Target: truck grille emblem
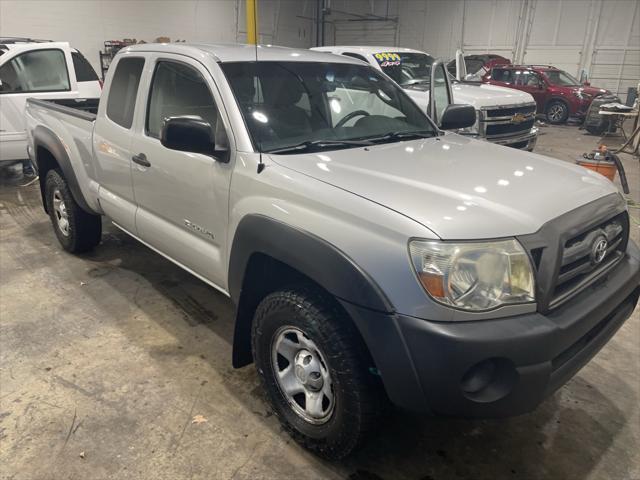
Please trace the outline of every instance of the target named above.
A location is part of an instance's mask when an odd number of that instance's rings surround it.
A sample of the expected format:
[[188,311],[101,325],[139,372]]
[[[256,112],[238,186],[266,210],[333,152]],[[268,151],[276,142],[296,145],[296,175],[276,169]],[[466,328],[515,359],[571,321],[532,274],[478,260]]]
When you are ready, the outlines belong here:
[[596,265],[600,264],[606,255],[607,251],[608,243],[606,238],[602,237],[598,237],[594,243],[592,249],[591,256],[592,264]]
[[515,113],[511,118],[511,122],[515,124],[519,124],[525,122],[528,118],[528,116],[522,113]]

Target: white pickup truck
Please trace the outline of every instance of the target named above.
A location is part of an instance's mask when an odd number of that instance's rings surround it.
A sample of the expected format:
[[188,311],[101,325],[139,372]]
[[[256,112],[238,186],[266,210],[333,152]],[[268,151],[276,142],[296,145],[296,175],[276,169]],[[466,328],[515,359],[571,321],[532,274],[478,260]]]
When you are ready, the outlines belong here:
[[68,43],[37,40],[25,38],[0,38],[0,164],[28,159],[24,112],[27,98],[55,99],[60,103],[95,112],[101,92],[101,84],[97,75],[91,65],[79,51],[70,47]]
[[[150,44],[126,48],[115,56],[96,115],[38,99],[29,99],[26,111],[30,154],[38,170],[44,206],[62,247],[73,253],[97,247],[101,236],[101,216],[231,298],[236,308],[233,363],[237,368],[254,362],[276,416],[299,443],[324,457],[342,458],[368,437],[387,398],[397,406],[425,413],[474,417],[509,416],[530,411],[567,381],[612,337],[633,311],[640,294],[640,252],[631,240],[627,205],[613,183],[594,171],[532,153],[504,148],[439,129],[397,83],[362,61],[326,53],[265,46]],[[445,108],[440,121],[451,129],[468,127],[476,120],[473,106],[452,104]]]
[[449,90],[435,86],[436,95],[451,95],[450,99],[435,98],[433,102],[442,104],[440,108],[433,109],[429,95],[432,82],[449,86],[450,77],[446,69],[438,68],[443,64],[430,55],[424,52],[407,48],[375,46],[324,46],[311,49],[348,56],[362,60],[387,74],[405,89],[411,98],[415,100],[437,123],[447,103],[470,104],[477,110],[477,121],[473,126],[460,132],[481,138],[490,142],[530,151],[534,149],[537,139],[537,127],[534,126],[536,107],[534,98],[528,93],[508,88],[455,79]]

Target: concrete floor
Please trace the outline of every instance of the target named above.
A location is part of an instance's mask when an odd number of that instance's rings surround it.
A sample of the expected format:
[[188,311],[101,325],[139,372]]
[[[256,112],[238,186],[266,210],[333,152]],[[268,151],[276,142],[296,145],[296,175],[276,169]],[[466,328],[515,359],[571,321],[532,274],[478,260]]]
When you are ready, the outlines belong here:
[[[103,243],[91,254],[78,257],[63,253],[42,210],[37,186],[19,187],[23,180],[5,180],[0,189],[0,479],[23,479],[253,479],[447,480],[452,479],[640,479],[640,317],[638,309],[617,335],[576,377],[531,414],[501,421],[472,421],[429,418],[393,411],[365,448],[344,462],[332,464],[317,459],[292,442],[269,411],[252,366],[236,371],[230,367],[233,309],[228,299],[106,223]],[[573,127],[543,127],[537,151],[569,162],[599,140]],[[636,206],[640,200],[640,164],[626,155],[625,163]],[[632,208],[634,239],[639,241],[640,210]]]

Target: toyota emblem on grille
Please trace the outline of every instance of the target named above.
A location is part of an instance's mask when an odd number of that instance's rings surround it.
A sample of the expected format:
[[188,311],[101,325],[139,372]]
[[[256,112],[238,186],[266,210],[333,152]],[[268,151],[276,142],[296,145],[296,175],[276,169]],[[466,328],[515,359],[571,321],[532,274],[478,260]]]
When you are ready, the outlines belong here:
[[600,264],[606,255],[607,251],[608,244],[607,239],[603,237],[599,237],[594,243],[592,248],[591,257],[592,263],[595,265]]

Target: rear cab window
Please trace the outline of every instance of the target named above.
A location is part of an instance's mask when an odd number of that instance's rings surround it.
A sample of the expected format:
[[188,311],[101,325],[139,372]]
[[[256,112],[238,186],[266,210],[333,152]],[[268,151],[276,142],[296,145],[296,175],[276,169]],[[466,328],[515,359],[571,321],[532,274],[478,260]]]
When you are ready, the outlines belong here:
[[18,55],[0,67],[0,94],[17,93],[70,91],[70,81],[64,52],[59,49],[41,49],[29,51]]
[[133,121],[137,93],[145,61],[143,57],[124,57],[119,60],[111,84],[109,92],[106,115],[110,120],[127,129],[130,129]]
[[80,82],[97,81],[99,80],[98,76],[93,68],[86,58],[79,52],[75,51],[71,52],[74,69],[76,76],[77,81]]

